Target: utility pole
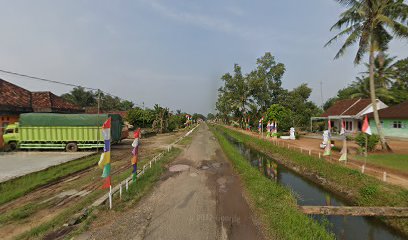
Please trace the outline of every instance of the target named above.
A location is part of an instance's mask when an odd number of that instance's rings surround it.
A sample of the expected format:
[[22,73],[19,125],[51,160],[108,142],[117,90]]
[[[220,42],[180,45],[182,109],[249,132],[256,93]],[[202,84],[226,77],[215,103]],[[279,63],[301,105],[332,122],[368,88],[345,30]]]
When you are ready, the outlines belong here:
[[142,114],[143,127],[145,126],[144,123],[145,125],[144,121],[145,111],[145,106],[144,101],[142,102],[143,106],[143,116]]
[[[96,90],[98,91],[97,108],[97,121],[99,125],[100,108],[100,95],[101,91],[100,89]],[[98,139],[99,141],[100,131],[97,131],[98,133]],[[97,147],[97,152],[99,152],[99,147]]]
[[320,85],[321,95],[321,107],[323,108],[324,103],[323,94],[323,83],[324,82],[320,81]]

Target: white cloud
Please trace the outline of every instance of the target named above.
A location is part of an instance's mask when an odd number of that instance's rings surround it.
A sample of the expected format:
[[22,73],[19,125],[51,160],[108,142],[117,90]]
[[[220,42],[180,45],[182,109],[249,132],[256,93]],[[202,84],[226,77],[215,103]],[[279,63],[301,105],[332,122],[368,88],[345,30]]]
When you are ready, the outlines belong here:
[[[182,12],[182,11],[169,7],[158,1],[154,0],[143,1],[148,3],[153,9],[163,16],[185,23],[194,25],[199,26],[206,29],[225,33],[238,35],[245,38],[253,37],[259,36],[258,32],[246,27],[235,24],[225,19],[214,16],[207,15],[199,13]],[[242,14],[244,13],[240,10],[236,8],[234,9],[228,9],[227,11],[236,15]]]

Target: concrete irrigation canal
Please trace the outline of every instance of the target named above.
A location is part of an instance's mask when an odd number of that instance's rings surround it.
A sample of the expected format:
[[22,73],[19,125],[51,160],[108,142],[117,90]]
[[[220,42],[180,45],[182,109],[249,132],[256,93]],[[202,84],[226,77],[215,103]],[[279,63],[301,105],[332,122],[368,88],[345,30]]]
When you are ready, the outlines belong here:
[[[333,193],[328,191],[279,164],[269,157],[257,151],[246,146],[230,136],[225,134],[226,139],[250,162],[252,166],[258,168],[268,178],[291,189],[296,196],[299,206],[314,206],[317,208],[321,206],[328,206],[336,207],[347,206],[348,204]],[[352,216],[339,216],[339,214],[328,215],[324,216],[319,214],[309,214],[315,219],[325,224],[328,230],[334,233],[337,239],[366,239],[375,240],[402,239],[404,238],[374,217]]]

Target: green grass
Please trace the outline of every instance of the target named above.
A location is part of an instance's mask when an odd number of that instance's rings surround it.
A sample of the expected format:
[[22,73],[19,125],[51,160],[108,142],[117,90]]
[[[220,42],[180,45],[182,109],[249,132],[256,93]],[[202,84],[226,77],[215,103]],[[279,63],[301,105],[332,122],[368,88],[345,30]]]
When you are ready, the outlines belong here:
[[1,183],[0,184],[0,205],[8,202],[22,196],[27,193],[39,187],[43,186],[47,184],[55,181],[70,174],[83,170],[92,166],[96,164],[99,156],[91,156],[72,161],[56,166],[54,166],[42,171],[36,172],[14,179]]
[[[156,164],[152,165],[152,169],[147,169],[145,173],[141,178],[137,179],[137,183],[129,185],[129,192],[124,191],[122,198],[122,202],[116,202],[113,209],[118,210],[124,207],[126,202],[133,201],[138,201],[153,185],[160,177],[161,173],[166,170],[164,167],[166,163],[175,158],[180,154],[181,150],[177,148],[173,148],[171,151],[166,153]],[[18,236],[17,239],[24,239],[43,238],[48,233],[61,227],[70,217],[79,212],[85,207],[90,205],[103,194],[107,191],[94,191],[76,204],[66,209],[60,214],[49,221],[38,226]],[[90,222],[96,219],[95,215],[90,214],[90,218],[85,220],[83,225],[79,226],[79,228],[69,235],[77,234],[86,229]],[[130,172],[125,172],[118,176],[118,182],[123,178],[122,180],[130,175]],[[101,206],[100,209],[106,209],[106,206]],[[116,195],[115,201],[119,201]]]
[[[220,126],[216,126],[215,128],[233,137],[247,145],[270,156],[285,165],[295,166],[303,172],[316,175],[327,180],[330,185],[331,190],[338,193],[347,192],[347,199],[352,203],[361,206],[393,206],[408,207],[408,190],[392,185],[383,182],[373,177],[363,174],[358,171],[348,168],[338,164],[331,163],[313,156],[306,155],[294,150],[289,150],[275,145],[271,142],[254,137]],[[381,218],[387,223],[399,231],[408,236],[408,218]]]
[[140,200],[140,198],[146,194],[151,188],[159,179],[162,173],[166,171],[165,165],[172,160],[176,158],[180,154],[182,150],[178,148],[173,148],[171,151],[166,153],[157,163],[152,165],[152,168],[146,170],[144,175],[139,179],[138,178],[136,184],[129,185],[129,190],[122,195],[122,203],[114,207],[120,209],[121,208],[125,207],[123,204],[124,202],[127,207],[129,204],[134,207],[134,203]]
[[84,207],[88,206],[94,202],[101,195],[101,191],[94,191],[88,195],[82,200],[76,204],[66,209],[61,213],[56,216],[49,221],[38,226],[16,237],[15,239],[40,239],[44,237],[46,233],[53,229],[59,228],[71,218],[75,214],[81,211]]
[[[369,154],[367,158],[367,162],[373,164],[380,166],[386,167],[392,169],[408,172],[408,154]],[[365,157],[361,156],[356,156],[355,159],[363,162]]]
[[0,225],[13,221],[24,219],[29,216],[35,212],[39,209],[43,207],[46,204],[39,204],[29,203],[25,205],[14,210],[10,212],[6,212],[6,213],[0,215]]
[[250,197],[251,201],[257,210],[266,226],[269,234],[272,239],[334,239],[334,235],[326,231],[325,227],[298,211],[295,197],[292,194],[289,189],[271,181],[263,176],[257,169],[253,168],[250,164],[225,138],[219,131],[212,128],[211,129],[218,140],[224,152],[233,164],[234,168],[239,174]]

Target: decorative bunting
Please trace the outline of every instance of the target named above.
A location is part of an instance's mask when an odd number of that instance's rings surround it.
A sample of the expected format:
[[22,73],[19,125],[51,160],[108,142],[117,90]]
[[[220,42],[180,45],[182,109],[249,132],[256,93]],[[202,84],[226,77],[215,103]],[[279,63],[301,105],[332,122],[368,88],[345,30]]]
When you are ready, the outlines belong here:
[[109,117],[104,123],[102,127],[102,133],[104,140],[104,151],[101,155],[100,159],[98,163],[98,166],[103,169],[103,172],[101,177],[104,178],[104,182],[102,186],[102,189],[110,188],[111,186],[111,175],[110,177],[111,166],[110,162],[111,162],[110,158],[111,140],[111,132],[110,134],[111,126],[111,118]]
[[363,123],[362,130],[365,133],[369,135],[372,135],[371,129],[369,123],[367,115],[366,115]]
[[109,189],[111,186],[111,176],[109,176],[105,178],[104,181],[104,182],[101,188],[104,189]]
[[[132,144],[133,150],[132,149],[132,154],[131,163],[133,167],[132,174],[132,180],[135,181],[136,181],[137,173],[137,171],[138,153],[140,141],[139,140],[141,136],[141,130],[139,127],[134,133],[134,138],[135,138]],[[186,118],[188,116],[187,114]]]
[[105,178],[109,176],[110,174],[111,168],[111,164],[109,163],[105,165],[103,169],[102,178]]

